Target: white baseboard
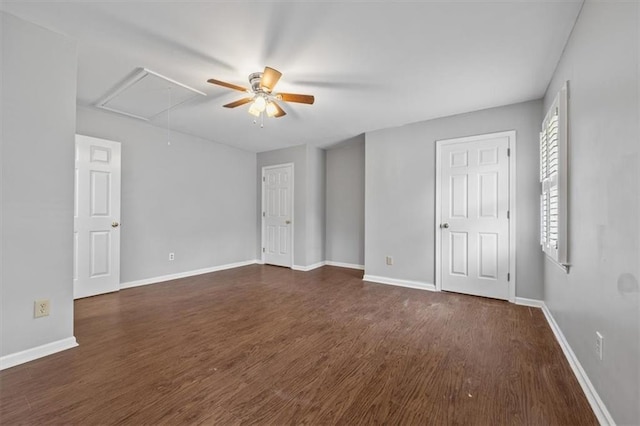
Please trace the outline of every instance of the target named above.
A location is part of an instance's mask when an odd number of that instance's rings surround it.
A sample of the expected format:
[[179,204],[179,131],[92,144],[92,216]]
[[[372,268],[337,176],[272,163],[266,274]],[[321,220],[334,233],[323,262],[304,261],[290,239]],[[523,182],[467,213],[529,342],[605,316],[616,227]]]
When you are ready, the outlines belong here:
[[542,308],[544,305],[544,301],[536,299],[532,299],[519,297],[515,297],[515,304],[518,305],[526,306],[531,307]]
[[355,264],[339,262],[331,261],[326,261],[325,264],[329,266],[332,266],[346,268],[361,270],[364,270],[364,265]]
[[368,275],[364,274],[363,281],[378,283],[411,288],[432,291],[436,291],[435,285],[431,283],[422,282],[418,281],[404,280],[392,278],[378,276]]
[[562,350],[585,394],[598,420],[601,425],[615,425],[614,420],[601,399],[587,375],[551,313],[546,304],[543,301],[541,308],[549,325],[553,332]]
[[0,370],[2,370],[44,357],[52,354],[78,346],[75,336],[64,339],[60,340],[8,355],[0,357]]
[[290,268],[296,271],[301,271],[305,272],[313,270],[323,266],[325,266],[326,262],[322,261],[311,265],[305,266],[294,265]]
[[155,277],[140,280],[125,282],[120,284],[120,289],[124,289],[152,284],[183,278],[214,272],[240,267],[249,265],[256,264],[257,260],[247,260],[249,261],[244,261],[195,270],[178,273]]

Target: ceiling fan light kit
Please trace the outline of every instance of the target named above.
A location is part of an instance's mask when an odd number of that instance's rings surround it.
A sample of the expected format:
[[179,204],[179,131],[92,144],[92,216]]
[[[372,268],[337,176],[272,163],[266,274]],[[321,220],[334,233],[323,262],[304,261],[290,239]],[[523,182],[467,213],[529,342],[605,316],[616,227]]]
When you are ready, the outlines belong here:
[[249,75],[250,89],[230,83],[214,79],[208,79],[209,83],[235,90],[245,92],[253,96],[241,99],[222,106],[229,108],[234,108],[251,102],[248,112],[255,117],[264,119],[264,114],[271,118],[278,118],[287,114],[276,101],[290,102],[308,104],[313,104],[315,100],[314,96],[288,93],[272,93],[275,86],[283,74],[271,67],[265,67],[264,72],[256,72]]

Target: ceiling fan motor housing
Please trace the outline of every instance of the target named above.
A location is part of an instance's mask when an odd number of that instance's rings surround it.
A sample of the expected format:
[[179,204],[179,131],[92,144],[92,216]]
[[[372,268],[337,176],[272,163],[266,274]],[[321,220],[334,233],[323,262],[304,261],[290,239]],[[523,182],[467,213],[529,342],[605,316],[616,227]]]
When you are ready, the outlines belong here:
[[251,85],[251,88],[254,93],[258,93],[263,92],[263,90],[260,85],[263,73],[261,72],[256,72],[249,75],[249,81]]

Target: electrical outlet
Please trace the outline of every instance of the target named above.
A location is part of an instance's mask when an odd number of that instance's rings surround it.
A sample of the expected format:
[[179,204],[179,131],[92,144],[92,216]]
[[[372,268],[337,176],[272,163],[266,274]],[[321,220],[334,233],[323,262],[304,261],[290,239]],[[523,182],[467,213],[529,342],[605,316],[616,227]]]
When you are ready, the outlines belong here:
[[393,257],[389,256],[386,256],[386,265],[390,265],[389,266],[393,265]]
[[172,252],[170,252],[169,255],[169,261],[174,261],[175,259],[175,254]]
[[39,299],[41,300],[36,300],[34,303],[34,317],[37,318],[47,316],[49,316],[50,312],[50,303],[49,299]]
[[596,353],[598,357],[598,359],[602,361],[603,359],[603,348],[604,340],[603,335],[599,332],[596,331]]

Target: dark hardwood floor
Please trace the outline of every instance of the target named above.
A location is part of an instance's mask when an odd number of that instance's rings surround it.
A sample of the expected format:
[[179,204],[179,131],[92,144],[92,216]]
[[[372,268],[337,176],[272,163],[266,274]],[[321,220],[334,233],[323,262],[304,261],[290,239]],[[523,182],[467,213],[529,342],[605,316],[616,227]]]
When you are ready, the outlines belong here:
[[0,372],[0,423],[5,424],[273,424],[478,424],[585,425],[598,423],[540,310],[498,301],[462,295],[430,292],[362,282],[362,272],[328,266],[306,273],[275,267],[254,265],[75,301],[75,333],[79,347]]

